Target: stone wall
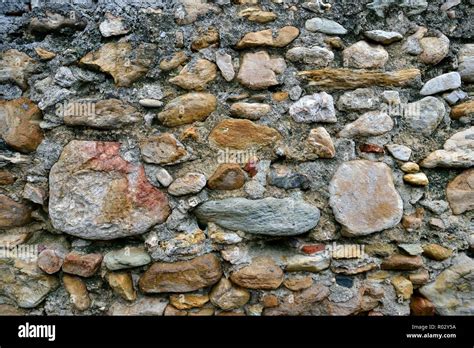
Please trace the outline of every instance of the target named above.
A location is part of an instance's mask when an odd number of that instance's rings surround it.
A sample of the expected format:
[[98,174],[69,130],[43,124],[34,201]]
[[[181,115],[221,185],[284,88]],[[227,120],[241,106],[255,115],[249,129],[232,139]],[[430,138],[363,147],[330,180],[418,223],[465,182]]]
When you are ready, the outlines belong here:
[[63,315],[429,315],[474,315],[474,226],[474,132],[473,121],[474,42],[474,1],[318,0],[17,0],[0,2],[0,244],[0,314]]

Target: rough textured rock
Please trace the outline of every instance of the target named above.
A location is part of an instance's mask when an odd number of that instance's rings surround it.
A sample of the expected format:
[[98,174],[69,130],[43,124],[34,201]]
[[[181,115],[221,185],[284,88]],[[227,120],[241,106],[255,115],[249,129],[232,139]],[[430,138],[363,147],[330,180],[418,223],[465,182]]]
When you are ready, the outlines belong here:
[[42,114],[39,108],[29,99],[24,97],[10,101],[0,99],[0,136],[6,143],[14,149],[23,152],[34,152],[43,139],[43,133],[38,124],[42,118]]
[[158,297],[141,297],[131,304],[129,303],[117,302],[113,303],[108,312],[109,315],[122,316],[162,316],[168,303],[166,299]]
[[267,46],[268,47],[275,47],[280,48],[286,46],[298,37],[299,33],[298,28],[291,26],[287,26],[277,30],[275,34],[273,34],[271,29],[264,30],[245,34],[243,38],[237,43],[236,48],[239,49]]
[[454,214],[460,214],[474,209],[474,169],[470,169],[465,171],[459,175],[452,181],[448,185],[446,191],[446,195],[450,206]]
[[216,63],[222,75],[226,81],[231,81],[233,80],[235,76],[235,72],[234,68],[232,64],[232,58],[230,55],[223,52],[216,52]]
[[4,52],[0,55],[0,82],[12,82],[16,84],[23,90],[27,90],[27,80],[32,73],[37,69],[37,64],[31,57],[26,54],[15,49],[11,49]]
[[382,68],[388,60],[389,56],[386,50],[382,46],[370,44],[365,41],[360,41],[347,48],[343,52],[343,63],[345,67],[365,69],[378,68]]
[[295,47],[288,50],[286,54],[286,59],[292,62],[302,63],[307,64],[314,66],[321,67],[325,67],[329,65],[334,59],[334,53],[328,49],[321,47],[315,46],[310,48],[306,47]]
[[423,259],[419,256],[406,256],[398,254],[395,254],[384,260],[381,265],[381,269],[392,270],[415,270],[423,266]]
[[105,37],[118,36],[126,34],[130,31],[124,21],[123,18],[115,16],[109,13],[106,13],[104,21],[100,23],[99,28],[101,35]]
[[72,253],[67,254],[64,260],[62,267],[63,272],[76,275],[83,277],[89,277],[97,272],[101,264],[103,257],[101,254],[87,254],[83,255],[75,252],[70,252]]
[[217,75],[217,68],[215,64],[205,59],[200,59],[196,61],[188,63],[180,72],[178,75],[170,79],[169,82],[187,90],[198,90],[196,91],[204,90],[207,86],[207,84],[215,79]]
[[338,168],[330,183],[329,189],[330,195],[330,204],[336,219],[344,228],[343,233],[349,236],[365,235],[393,227],[399,223],[402,217],[403,209],[402,200],[395,188],[393,183],[391,170],[385,164],[359,160],[344,163]]
[[426,82],[420,92],[421,95],[431,95],[446,91],[455,89],[461,87],[461,78],[458,72],[453,72],[445,74],[436,77]]
[[31,220],[31,209],[27,205],[17,202],[13,200],[7,196],[0,194],[0,228],[6,228],[22,226],[28,224]]
[[320,122],[335,123],[337,120],[332,96],[324,92],[316,93],[302,98],[295,103],[290,107],[289,112],[295,122],[304,123]]
[[53,274],[59,271],[63,264],[64,258],[58,252],[53,249],[45,249],[38,255],[37,264],[40,269],[48,274]]
[[257,124],[249,120],[234,120],[228,119],[222,121],[213,128],[209,136],[209,141],[223,148],[240,149],[257,148],[270,145],[281,138],[280,133],[275,129],[265,126]]
[[432,168],[438,167],[459,168],[469,167],[474,165],[474,143],[472,139],[474,136],[474,126],[465,130],[458,132],[453,135],[445,142],[442,150],[437,150],[428,155],[421,163],[421,167]]
[[[102,129],[117,129],[127,125],[133,124],[139,122],[141,118],[139,113],[134,107],[123,102],[117,99],[109,99],[105,100],[101,100],[96,102],[76,101],[71,102],[72,105],[71,110],[65,109],[62,113],[65,124],[72,126],[85,126]],[[93,109],[90,110],[86,107],[87,112],[80,106],[87,106],[87,103],[93,105]]]
[[347,125],[339,132],[338,136],[348,138],[362,136],[366,137],[369,136],[375,136],[384,134],[390,131],[394,127],[394,123],[392,119],[388,114],[382,112],[376,111],[368,112],[359,117],[357,120]]
[[181,294],[177,295],[170,295],[170,304],[179,310],[183,310],[187,309],[203,307],[209,301],[209,297],[207,294],[203,295],[197,294]]
[[[126,161],[119,155],[120,144],[111,142],[77,141],[72,141],[64,149],[59,160],[53,167],[50,174],[50,194],[49,209],[53,224],[56,228],[69,234],[88,239],[111,239],[144,233],[149,228],[166,220],[170,212],[166,196],[150,184],[146,178],[143,167]],[[74,187],[74,191],[69,191],[68,187]]]
[[426,97],[418,101],[407,105],[407,109],[413,112],[406,112],[405,119],[410,128],[425,135],[431,135],[442,121],[446,111],[444,104],[438,99],[434,97]]
[[136,291],[135,291],[131,274],[127,272],[111,272],[106,275],[106,278],[109,285],[117,295],[128,301],[135,301],[137,297]]
[[169,133],[165,133],[147,138],[140,142],[140,148],[143,160],[148,163],[167,165],[175,164],[187,159],[188,153],[184,145],[175,138],[173,134]]
[[204,93],[189,93],[176,98],[169,102],[165,107],[163,111],[158,114],[158,118],[166,127],[173,127],[191,123],[198,121],[203,121],[216,109],[217,103],[217,99],[212,94]]
[[216,306],[224,310],[230,310],[239,308],[246,304],[250,299],[250,293],[245,289],[238,287],[234,286],[228,279],[222,278],[214,287],[210,293],[210,301]]
[[286,199],[278,199],[270,197],[258,200],[250,200],[242,198],[230,198],[218,201],[210,201],[202,204],[196,208],[194,212],[200,220],[208,222],[213,222],[225,228],[256,234],[271,235],[280,236],[301,234],[315,227],[318,223],[320,214],[317,208],[305,202],[288,198]]
[[284,279],[283,271],[275,263],[271,258],[262,257],[253,260],[251,264],[240,269],[232,273],[230,277],[232,282],[242,287],[252,289],[276,289],[281,285]]
[[347,89],[353,89],[362,87],[379,86],[404,86],[409,84],[420,77],[420,71],[417,69],[409,69],[390,72],[368,71],[360,70],[325,68],[326,69],[303,71],[299,72],[299,75],[308,80],[310,80],[309,85],[330,90]]
[[336,35],[343,35],[347,33],[347,30],[337,22],[323,18],[316,17],[306,21],[305,26],[306,30],[313,32],[319,32],[327,34]]
[[185,176],[177,178],[168,188],[168,192],[172,195],[176,196],[180,196],[190,194],[197,193],[203,189],[206,185],[206,179],[204,175],[199,173],[187,173]]
[[433,303],[437,314],[444,315],[472,315],[474,311],[474,301],[472,297],[472,285],[474,273],[474,261],[463,253],[453,260],[453,265],[442,272],[435,280],[435,281],[420,288],[420,293]]
[[103,45],[96,51],[91,52],[84,56],[80,61],[83,66],[98,70],[110,74],[113,78],[117,87],[126,87],[131,86],[134,82],[142,77],[147,73],[149,68],[152,63],[152,58],[154,47],[152,44],[143,44],[138,47],[134,48],[130,42],[111,42]]
[[278,85],[277,75],[283,72],[286,68],[285,61],[281,58],[271,58],[267,52],[263,51],[260,51],[255,53],[245,53],[242,59],[240,69],[237,76],[237,80],[244,86],[254,90],[264,89],[268,87]]
[[59,286],[59,282],[57,278],[53,276],[45,274],[38,269],[35,262],[25,262],[18,260],[14,262],[10,260],[2,259],[0,262],[0,278],[2,286],[0,288],[0,295],[14,302],[19,308],[34,308],[42,302],[50,292],[54,290]]
[[139,286],[141,291],[147,293],[176,292],[188,292],[212,285],[218,282],[222,275],[221,264],[217,257],[211,254],[197,257],[189,261],[181,261],[173,263],[155,263],[140,277]]

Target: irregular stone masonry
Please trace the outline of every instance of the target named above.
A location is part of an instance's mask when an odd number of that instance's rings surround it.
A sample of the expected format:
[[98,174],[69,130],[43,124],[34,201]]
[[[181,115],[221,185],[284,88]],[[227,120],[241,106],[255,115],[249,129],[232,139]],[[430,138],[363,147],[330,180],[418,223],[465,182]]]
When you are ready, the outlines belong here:
[[11,1],[0,1],[0,303],[0,314],[79,315],[474,315],[473,221],[474,215],[474,44],[473,1],[379,1],[183,0],[154,2],[146,0],[81,1],[23,0],[24,8]]

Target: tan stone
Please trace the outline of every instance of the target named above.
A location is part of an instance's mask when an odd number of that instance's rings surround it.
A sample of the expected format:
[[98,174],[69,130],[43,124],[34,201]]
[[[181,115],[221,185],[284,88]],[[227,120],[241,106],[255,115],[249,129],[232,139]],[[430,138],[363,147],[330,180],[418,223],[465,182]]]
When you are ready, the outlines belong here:
[[267,52],[263,51],[260,51],[255,53],[245,53],[242,59],[241,65],[237,77],[238,82],[244,86],[255,90],[262,89],[266,89],[267,87],[274,86],[279,84],[276,75],[282,73],[286,68],[286,64],[283,58],[271,58]]
[[79,61],[80,65],[90,68],[99,70],[112,76],[117,87],[129,87],[137,80],[146,75],[153,62],[153,58],[156,45],[152,44],[142,44],[135,48],[128,42],[109,42],[100,47],[97,51],[90,52]]
[[413,293],[413,286],[411,282],[409,280],[402,276],[396,276],[391,279],[391,282],[394,287],[396,291],[397,295],[406,300],[410,299],[410,298]]
[[91,301],[86,285],[80,277],[64,274],[62,279],[63,281],[64,287],[70,295],[70,300],[73,305],[77,309],[81,311],[87,310],[91,305]]
[[297,276],[293,277],[290,277],[285,279],[283,283],[284,286],[289,289],[293,291],[298,291],[306,289],[312,286],[313,284],[313,280],[311,276],[307,276],[299,277],[301,276]]
[[408,85],[417,79],[421,76],[420,70],[416,69],[410,69],[387,72],[360,70],[325,68],[326,69],[303,71],[299,72],[299,76],[309,81],[309,85],[318,87],[322,89],[335,90],[353,89],[374,86],[387,86],[400,87]]
[[244,150],[244,149],[267,146],[273,144],[282,137],[276,129],[254,123],[249,120],[232,120],[228,119],[220,122],[216,126],[211,132],[208,140],[222,148],[228,148]]
[[205,93],[189,93],[174,99],[166,105],[163,111],[158,114],[158,118],[165,126],[170,127],[178,126],[195,122],[196,121],[204,121],[217,107],[217,98],[211,94]]
[[220,263],[217,257],[212,254],[208,254],[200,256],[188,261],[180,261],[172,263],[157,262],[152,265],[141,277],[139,281],[139,286],[141,291],[147,293],[176,292],[180,293],[194,291],[214,284],[222,277],[222,271]]
[[457,120],[463,117],[470,116],[474,114],[474,100],[471,100],[466,102],[456,105],[451,108],[451,115],[450,113],[451,118]]
[[147,138],[140,142],[140,148],[143,160],[148,163],[167,165],[177,163],[184,159],[188,154],[184,146],[170,133],[165,133]]
[[239,16],[241,17],[245,17],[247,20],[263,24],[266,23],[274,21],[277,17],[278,16],[274,13],[269,11],[264,11],[262,10],[258,7],[249,7],[239,12]]
[[135,291],[131,274],[127,272],[111,272],[107,274],[106,278],[109,285],[117,295],[128,301],[135,301],[137,297],[136,291]]
[[6,228],[17,227],[22,226],[28,224],[31,220],[31,209],[26,205],[18,203],[7,196],[0,194],[0,228]]
[[56,53],[52,52],[40,47],[35,47],[35,51],[39,57],[40,59],[45,61],[50,60],[56,57]]
[[240,102],[232,104],[230,111],[232,116],[243,118],[251,120],[257,120],[271,112],[271,106],[267,104],[261,103],[251,103]]
[[0,100],[0,135],[10,147],[18,151],[28,153],[36,150],[36,149],[43,139],[43,132],[39,126],[42,116],[40,109],[30,100],[22,96],[21,98],[12,100]]
[[210,294],[210,299],[213,304],[221,309],[226,311],[239,308],[246,304],[250,299],[250,293],[245,289],[235,286],[226,278],[223,278],[215,285]]
[[237,49],[251,48],[256,47],[275,47],[280,48],[286,46],[298,37],[299,31],[296,27],[286,26],[276,31],[275,36],[274,35],[272,29],[262,30],[263,31],[252,32],[245,34],[243,38],[240,40],[236,46]]
[[240,269],[232,273],[230,277],[231,281],[236,284],[245,288],[254,289],[276,289],[281,285],[284,279],[284,274],[280,267],[278,267],[272,259],[267,257],[260,257],[253,260],[251,264]]
[[410,232],[418,229],[422,226],[423,222],[424,214],[424,209],[422,208],[417,208],[415,212],[416,213],[404,215],[402,219],[402,225],[406,230]]
[[401,166],[401,170],[406,173],[412,174],[418,172],[420,169],[419,165],[417,163],[411,162],[406,162]]
[[445,35],[442,34],[438,37],[423,37],[419,42],[422,50],[423,50],[419,57],[420,61],[425,64],[430,64],[435,65],[441,62],[449,53],[450,41]]
[[317,303],[320,302],[328,296],[330,292],[326,286],[319,284],[315,284],[308,288],[297,293],[286,296],[280,302],[278,306],[271,308],[266,308],[263,315],[276,316],[293,316],[304,315],[310,313],[312,308],[318,307]]
[[429,244],[424,246],[423,247],[423,255],[431,259],[438,261],[442,261],[452,256],[452,250],[449,249],[437,244]]
[[451,208],[454,214],[461,214],[467,211],[470,211],[474,209],[474,169],[468,169],[459,175],[452,181],[448,185],[446,191],[446,195]]
[[415,270],[423,266],[423,259],[419,256],[408,256],[397,254],[395,254],[384,260],[381,265],[381,269],[386,270]]
[[30,57],[24,53],[14,49],[10,49],[0,54],[0,82],[13,82],[20,86],[22,90],[26,90],[28,86],[27,80],[30,75],[37,69],[37,63]]
[[207,186],[212,189],[221,190],[233,190],[241,188],[245,182],[245,174],[238,164],[232,163],[226,163],[220,165],[209,179],[207,183]]
[[171,305],[168,305],[165,310],[163,315],[166,316],[186,316],[188,315],[187,311],[183,310],[179,310],[175,307]]
[[198,36],[194,37],[191,45],[191,49],[194,51],[198,51],[202,49],[206,48],[210,46],[215,47],[219,45],[219,32],[218,28],[210,27],[206,29],[208,30],[199,30],[198,32]]
[[276,92],[272,94],[272,99],[278,102],[282,102],[288,100],[289,96],[289,94],[288,92],[280,91],[281,92]]
[[380,45],[370,44],[365,41],[360,41],[347,48],[343,51],[343,63],[345,67],[359,68],[361,69],[382,68],[388,60],[389,56],[386,50]]
[[271,308],[276,307],[279,305],[279,301],[277,296],[272,294],[264,294],[261,301],[262,301],[264,308]]
[[336,151],[332,140],[329,134],[324,127],[319,127],[311,130],[306,141],[306,143],[313,154],[315,154],[319,158],[334,158]]
[[172,58],[168,60],[164,59],[161,61],[159,66],[161,70],[166,71],[168,71],[176,68],[186,62],[189,58],[184,51],[179,51],[174,54]]
[[201,307],[209,301],[209,296],[206,294],[176,294],[170,296],[170,304],[174,306],[177,310],[184,310],[193,308],[197,308]]
[[403,180],[408,183],[415,186],[426,186],[430,183],[425,173],[416,173],[414,174],[406,174],[403,176]]
[[198,59],[197,61],[193,61],[189,63],[182,69],[178,75],[170,79],[169,82],[178,86],[184,89],[191,90],[195,90],[199,91],[204,90],[207,86],[207,84],[215,79],[217,75],[217,68],[215,64],[205,59]]
[[430,276],[429,277],[429,272],[426,270],[420,270],[415,273],[412,273],[408,275],[408,279],[412,282],[413,285],[423,285],[429,282]]

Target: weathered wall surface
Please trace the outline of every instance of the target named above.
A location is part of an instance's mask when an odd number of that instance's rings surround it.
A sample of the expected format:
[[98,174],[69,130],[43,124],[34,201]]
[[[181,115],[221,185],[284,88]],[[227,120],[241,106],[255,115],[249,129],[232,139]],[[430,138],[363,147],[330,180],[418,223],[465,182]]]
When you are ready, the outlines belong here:
[[474,4],[473,0],[386,1],[210,0],[103,0],[21,0],[0,2],[0,244],[0,313],[44,315],[242,315],[474,315],[473,208],[474,204],[474,129],[472,125],[474,66]]

